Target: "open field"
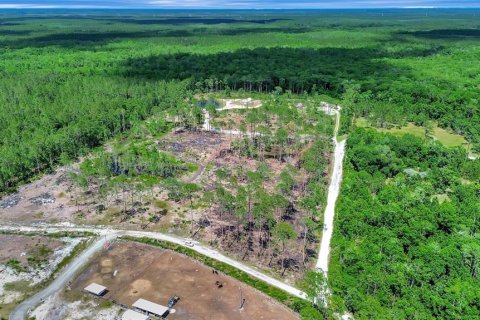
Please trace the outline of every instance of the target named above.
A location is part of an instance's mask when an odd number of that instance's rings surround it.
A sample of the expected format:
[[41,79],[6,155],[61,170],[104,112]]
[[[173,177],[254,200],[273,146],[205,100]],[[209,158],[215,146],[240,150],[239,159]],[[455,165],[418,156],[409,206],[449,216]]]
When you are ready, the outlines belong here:
[[[181,298],[175,308],[176,312],[169,315],[167,319],[217,319],[221,320],[240,319],[299,319],[296,314],[257,291],[233,279],[221,274],[214,274],[211,269],[191,259],[176,253],[141,244],[121,241],[116,243],[106,252],[94,260],[84,273],[79,276],[71,285],[72,290],[66,293],[66,299],[74,299],[79,297],[77,293],[93,281],[106,286],[109,291],[105,297],[123,304],[130,305],[138,299],[143,298],[161,304],[166,305],[170,296],[177,295]],[[240,300],[242,296],[246,301],[243,309],[239,310]],[[221,288],[217,285],[217,281],[222,284]]]
[[[431,133],[430,137],[440,142],[445,146],[450,148],[455,147],[461,147],[466,148],[467,152],[471,153],[471,147],[466,139],[462,135],[456,134],[443,128],[434,125]],[[378,131],[383,132],[390,133],[394,135],[399,135],[410,134],[420,138],[425,139],[427,135],[425,127],[419,126],[412,123],[408,123],[404,126],[387,129],[377,128]],[[359,127],[371,127],[371,126],[366,118],[361,117],[356,119],[356,126]]]
[[230,109],[249,108],[257,108],[261,106],[263,101],[259,100],[255,100],[250,98],[245,98],[247,99],[220,99],[220,106],[221,108],[226,110]]
[[28,267],[29,261],[38,260],[48,260],[52,255],[54,251],[60,249],[64,244],[61,240],[51,238],[38,236],[26,236],[18,235],[0,234],[0,242],[2,245],[0,248],[0,264],[5,264],[8,260],[13,259],[17,260],[21,263],[18,265],[24,268]]
[[394,135],[399,135],[410,134],[420,138],[425,138],[425,128],[417,126],[409,122],[406,126],[397,128],[396,127],[389,129],[378,129],[379,131],[384,132],[390,133]]
[[462,136],[448,131],[442,128],[435,126],[433,130],[433,137],[439,141],[444,145],[447,147],[456,147],[460,146],[467,147],[468,145],[468,141]]

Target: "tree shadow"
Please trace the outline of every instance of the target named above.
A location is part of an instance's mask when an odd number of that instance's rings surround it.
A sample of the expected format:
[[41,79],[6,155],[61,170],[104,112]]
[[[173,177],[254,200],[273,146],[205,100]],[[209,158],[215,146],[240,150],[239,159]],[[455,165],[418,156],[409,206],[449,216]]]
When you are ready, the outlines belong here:
[[[310,31],[310,29],[301,27],[295,28],[278,27],[268,28],[256,27],[254,28],[216,29],[204,28],[200,28],[180,30],[159,30],[137,31],[108,31],[104,32],[98,31],[58,33],[37,36],[21,39],[7,39],[0,42],[0,46],[5,47],[18,49],[30,47],[37,47],[58,46],[66,48],[74,48],[94,46],[103,45],[113,41],[125,39],[158,38],[185,37],[205,36],[214,35],[235,35],[276,32],[281,33],[302,33]],[[0,30],[0,35],[29,35],[32,31]]]
[[0,27],[9,26],[15,26],[20,25],[19,23],[5,22],[0,22]]
[[465,39],[476,38],[480,38],[480,29],[437,29],[435,30],[422,31],[404,32],[400,32],[397,34],[403,35],[407,35],[435,40],[436,39],[449,39],[447,40],[458,39],[460,40]]
[[190,79],[193,86],[203,89],[221,90],[227,86],[234,90],[240,89],[261,91],[270,91],[278,87],[297,93],[308,92],[317,90],[338,96],[344,91],[343,85],[345,81],[361,81],[367,89],[373,89],[380,84],[384,86],[401,76],[408,76],[409,70],[388,64],[381,60],[386,54],[378,50],[367,48],[358,48],[354,49],[336,48],[310,49],[304,48],[258,48],[254,49],[242,49],[237,51],[205,55],[181,53],[172,55],[163,55],[129,59],[123,63],[121,74],[128,77],[139,77],[151,79],[174,80],[181,80]]
[[0,35],[7,36],[22,36],[31,34],[31,31],[25,30],[4,30],[0,29]]
[[[5,47],[18,49],[32,47],[38,47],[57,46],[70,48],[94,45],[101,45],[117,39],[126,39],[130,38],[132,39],[156,37],[160,35],[164,36],[168,36],[168,33],[162,33],[155,31],[123,32],[122,31],[116,32],[95,32],[90,32],[55,33],[22,39],[5,40],[0,42],[0,46]],[[178,36],[176,33],[171,36]]]
[[302,27],[272,27],[264,28],[266,27],[256,28],[251,27],[249,28],[243,28],[221,29],[217,29],[197,28],[192,30],[189,36],[205,35],[236,35],[262,33],[274,33],[297,34],[304,33],[312,31],[312,28]]
[[225,18],[215,18],[193,17],[176,17],[174,18],[146,19],[129,18],[113,19],[107,19],[110,21],[124,23],[136,24],[145,25],[176,25],[199,24],[210,25],[223,24],[244,23],[263,24],[267,24],[276,22],[281,21],[287,21],[291,19],[280,19],[276,18],[268,19],[247,19]]

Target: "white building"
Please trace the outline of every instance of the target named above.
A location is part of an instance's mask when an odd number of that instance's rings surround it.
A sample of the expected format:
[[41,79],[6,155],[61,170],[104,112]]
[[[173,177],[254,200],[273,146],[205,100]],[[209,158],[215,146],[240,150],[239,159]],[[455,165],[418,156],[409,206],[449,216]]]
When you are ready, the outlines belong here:
[[91,283],[91,284],[84,288],[84,290],[97,296],[101,296],[105,294],[107,292],[107,288],[104,286],[100,285],[96,283]]
[[152,302],[144,299],[139,299],[131,306],[137,309],[159,317],[163,317],[169,310],[169,308]]
[[149,320],[149,318],[147,315],[137,312],[133,310],[127,310],[122,316],[122,320]]

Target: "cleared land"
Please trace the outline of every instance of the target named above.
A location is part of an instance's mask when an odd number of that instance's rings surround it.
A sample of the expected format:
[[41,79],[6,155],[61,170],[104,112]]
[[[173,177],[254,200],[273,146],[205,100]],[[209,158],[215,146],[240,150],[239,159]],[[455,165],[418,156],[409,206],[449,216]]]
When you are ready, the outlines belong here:
[[[449,131],[445,129],[439,127],[435,125],[432,130],[430,137],[438,141],[447,147],[464,147],[468,152],[472,154],[470,145],[467,140],[463,136]],[[425,127],[419,126],[412,123],[408,123],[404,126],[400,127],[396,126],[388,129],[377,128],[378,131],[390,133],[395,135],[399,135],[410,134],[423,139],[427,138],[427,133]],[[357,118],[355,123],[357,127],[371,127],[371,125],[366,118],[361,117]]]
[[22,268],[26,268],[29,266],[29,262],[38,261],[44,261],[49,259],[52,255],[54,251],[60,249],[64,244],[63,242],[57,239],[39,236],[28,236],[18,235],[0,234],[0,243],[3,243],[0,247],[0,264],[4,264],[13,259],[17,260]]
[[[305,270],[313,265],[321,232],[321,213],[324,205],[331,152],[330,137],[333,130],[333,118],[319,109],[320,101],[290,101],[276,102],[266,97],[265,106],[258,100],[239,99],[231,100],[218,99],[219,107],[229,109],[221,111],[222,123],[231,123],[224,128],[238,129],[242,125],[247,132],[259,132],[258,136],[203,131],[201,122],[188,129],[178,123],[176,117],[170,117],[172,122],[164,124],[165,131],[157,134],[145,133],[115,140],[75,164],[60,168],[53,173],[20,188],[17,193],[6,197],[0,201],[0,217],[6,221],[27,222],[69,222],[120,226],[126,229],[144,229],[167,232],[204,241],[240,259],[269,270],[273,269],[291,283],[300,278]],[[158,163],[164,163],[164,167],[158,170]],[[241,111],[234,108],[249,107]]]
[[[78,293],[92,281],[106,286],[109,291],[104,298],[131,306],[137,299],[142,298],[161,304],[166,305],[171,296],[177,295],[181,298],[175,307],[176,312],[169,315],[167,319],[217,319],[221,320],[240,319],[299,319],[296,314],[257,291],[233,279],[221,274],[214,274],[211,269],[185,256],[169,251],[141,244],[122,241],[114,244],[109,250],[94,260],[84,273],[79,276],[72,284],[72,290],[67,293],[67,299],[78,298]],[[246,300],[243,310],[239,309],[241,296]]]
[[0,269],[0,319],[7,318],[10,312],[17,303],[36,290],[38,284],[39,284],[48,278],[56,267],[73,249],[80,239],[56,239],[40,236],[32,236],[0,234]]

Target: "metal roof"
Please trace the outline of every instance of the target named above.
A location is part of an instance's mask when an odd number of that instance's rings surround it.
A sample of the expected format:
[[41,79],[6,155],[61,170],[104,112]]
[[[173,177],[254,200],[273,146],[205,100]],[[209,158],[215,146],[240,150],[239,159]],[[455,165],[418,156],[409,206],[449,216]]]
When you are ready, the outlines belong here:
[[97,295],[101,295],[107,288],[103,286],[96,283],[91,283],[91,284],[84,288],[84,290],[94,294]]
[[147,315],[137,312],[133,310],[127,310],[122,316],[122,320],[147,320],[149,319]]
[[141,310],[146,311],[159,316],[162,316],[170,309],[166,307],[152,302],[144,299],[138,299],[132,306]]

